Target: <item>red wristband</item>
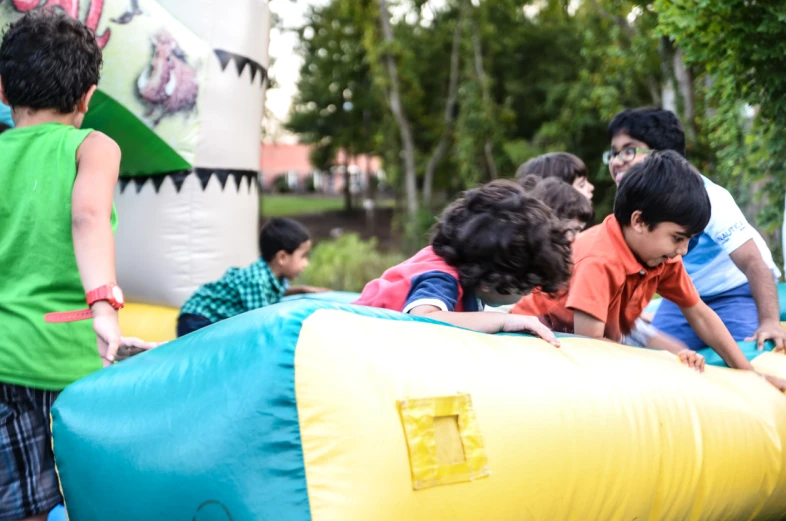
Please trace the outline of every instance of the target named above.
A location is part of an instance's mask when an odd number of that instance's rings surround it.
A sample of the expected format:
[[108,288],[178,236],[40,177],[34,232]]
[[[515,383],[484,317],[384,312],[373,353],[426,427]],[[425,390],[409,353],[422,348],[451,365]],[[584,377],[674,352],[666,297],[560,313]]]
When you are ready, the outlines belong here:
[[58,323],[78,321],[94,318],[92,312],[89,308],[84,310],[64,312],[57,312],[49,313],[44,316],[45,321],[49,323]]

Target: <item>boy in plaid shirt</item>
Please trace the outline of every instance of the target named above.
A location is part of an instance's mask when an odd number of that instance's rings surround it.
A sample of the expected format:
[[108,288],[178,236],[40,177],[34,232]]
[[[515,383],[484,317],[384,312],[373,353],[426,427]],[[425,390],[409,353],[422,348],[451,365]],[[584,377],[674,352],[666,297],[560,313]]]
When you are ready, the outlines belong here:
[[231,268],[218,280],[201,286],[184,304],[178,317],[177,332],[179,337],[217,322],[245,312],[278,303],[283,296],[307,293],[323,292],[328,290],[305,286],[289,287],[288,281],[297,277],[308,266],[311,241],[307,230],[299,223],[291,219],[275,218],[269,220],[262,230],[260,237],[261,258],[246,268]]

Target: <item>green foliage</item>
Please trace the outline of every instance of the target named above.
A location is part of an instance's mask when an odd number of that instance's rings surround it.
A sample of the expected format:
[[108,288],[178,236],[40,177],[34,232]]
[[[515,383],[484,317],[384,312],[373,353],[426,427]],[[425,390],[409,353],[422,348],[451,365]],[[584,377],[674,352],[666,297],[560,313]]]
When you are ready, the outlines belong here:
[[287,175],[283,174],[285,175],[280,175],[275,178],[273,182],[273,186],[274,190],[278,193],[287,193],[291,191],[290,187],[288,182]]
[[[771,231],[781,222],[786,181],[782,171],[786,158],[786,41],[786,3],[777,1],[752,2],[747,0],[656,0],[655,5],[659,14],[660,30],[674,39],[684,53],[686,62],[705,74],[708,87],[709,131],[709,144],[716,152],[715,175],[723,184],[746,184],[759,179],[768,179],[767,190],[761,194],[769,204],[765,204],[767,210],[759,215],[758,223]],[[746,121],[742,114],[744,102],[759,110],[752,121]]]
[[403,256],[392,254],[385,254],[378,251],[376,239],[364,241],[356,234],[346,234],[335,240],[321,242],[316,245],[311,254],[310,266],[303,272],[300,278],[303,284],[329,288],[340,291],[360,292],[368,281],[378,277],[387,269],[403,260]]
[[383,92],[372,87],[373,80],[366,52],[362,40],[363,36],[352,17],[344,14],[338,1],[334,1],[322,6],[310,7],[306,24],[298,30],[300,37],[298,52],[303,56],[304,62],[301,68],[297,94],[294,100],[287,126],[289,130],[298,134],[302,142],[316,144],[310,159],[318,169],[327,170],[332,166],[338,150],[343,148],[353,155],[364,153],[375,153],[382,140],[377,123],[385,112]]

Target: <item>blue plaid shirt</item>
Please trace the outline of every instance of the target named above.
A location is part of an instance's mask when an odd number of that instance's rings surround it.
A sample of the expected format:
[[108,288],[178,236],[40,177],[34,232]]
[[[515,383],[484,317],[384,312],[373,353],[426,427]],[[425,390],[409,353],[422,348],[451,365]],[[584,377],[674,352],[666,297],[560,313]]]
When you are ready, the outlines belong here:
[[221,320],[252,310],[278,303],[284,295],[288,286],[287,279],[277,279],[267,264],[262,258],[245,268],[231,268],[217,281],[203,285],[188,299],[181,309],[180,314],[193,314],[200,315],[215,323]]

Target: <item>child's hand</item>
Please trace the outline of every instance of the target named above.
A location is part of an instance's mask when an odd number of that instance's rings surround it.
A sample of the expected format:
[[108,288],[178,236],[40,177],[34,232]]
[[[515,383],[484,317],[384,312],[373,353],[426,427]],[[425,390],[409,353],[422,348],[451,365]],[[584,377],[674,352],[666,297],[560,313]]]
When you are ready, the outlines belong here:
[[705,367],[705,360],[703,356],[695,351],[689,349],[685,349],[677,353],[677,355],[681,363],[685,364],[689,367],[703,374]]
[[121,337],[121,343],[116,354],[115,361],[121,361],[161,345],[164,342],[147,342],[137,338],[131,337]]
[[115,361],[117,355],[117,351],[120,345],[149,349],[156,347],[157,343],[143,341],[137,338],[126,337],[122,337],[118,320],[117,311],[104,301],[96,302],[92,307],[93,315],[93,328],[97,336],[98,351],[103,363],[104,368],[110,365]]
[[533,333],[556,347],[560,347],[560,342],[551,330],[540,322],[537,317],[524,315],[512,314],[502,315],[504,319],[502,330],[504,332],[520,332],[525,331]]

